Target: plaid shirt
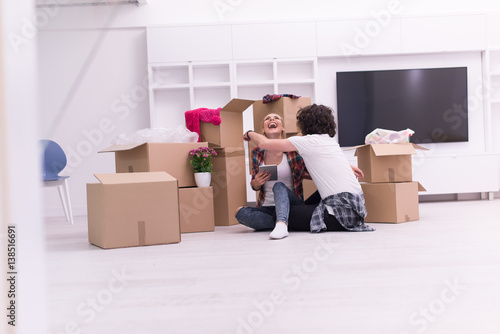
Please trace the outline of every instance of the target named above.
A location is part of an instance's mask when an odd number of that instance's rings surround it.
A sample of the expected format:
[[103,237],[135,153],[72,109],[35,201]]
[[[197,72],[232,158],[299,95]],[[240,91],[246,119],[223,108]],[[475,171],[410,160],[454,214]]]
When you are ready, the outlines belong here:
[[[297,196],[303,200],[303,188],[302,181],[305,170],[305,165],[301,156],[297,152],[291,151],[293,152],[284,152],[287,158],[287,160],[291,169],[293,181],[293,191]],[[254,179],[259,170],[259,167],[264,161],[265,150],[258,147],[255,147],[252,151],[252,180]],[[261,207],[264,202],[265,198],[265,194],[262,187],[258,195],[256,206]]]
[[314,211],[311,219],[310,226],[311,232],[321,232],[327,228],[324,222],[324,210],[327,209],[328,213],[334,216],[344,228],[350,231],[374,231],[374,229],[363,223],[367,213],[366,210],[364,197],[362,193],[358,195],[346,192],[337,194],[331,195],[322,200],[318,206]]
[[289,97],[295,99],[301,97],[296,95],[290,94],[268,94],[263,97],[263,103],[266,104],[273,102],[281,98],[282,97]]

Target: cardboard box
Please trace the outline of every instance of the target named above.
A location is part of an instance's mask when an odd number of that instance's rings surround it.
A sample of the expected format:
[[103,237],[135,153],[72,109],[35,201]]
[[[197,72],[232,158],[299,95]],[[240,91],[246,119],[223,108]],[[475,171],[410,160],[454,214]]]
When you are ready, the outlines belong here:
[[363,190],[367,212],[367,216],[364,221],[368,223],[374,222],[377,223],[398,223],[419,220],[419,204],[418,191],[426,191],[417,181],[412,182],[392,183],[362,183],[361,186]]
[[114,145],[98,152],[100,153],[109,152],[115,152],[116,173],[151,172],[162,171],[166,172],[178,180],[178,187],[185,187],[196,186],[195,182],[193,169],[190,163],[189,151],[203,146],[208,146],[208,142],[199,142],[195,143],[154,143],[134,144]]
[[426,148],[412,143],[404,143],[402,144],[375,144],[358,146],[350,149],[356,149],[355,156],[357,156],[358,166],[363,172],[365,176],[363,181],[370,183],[387,182],[408,182],[412,181],[412,155],[416,153],[416,149],[427,150]]
[[179,208],[178,199],[177,180],[165,172],[147,173],[94,174],[100,183],[87,184],[88,236],[89,242],[102,248],[113,248],[174,243],[180,242]]
[[214,221],[214,210],[213,187],[201,187],[203,188],[194,187],[192,188],[179,188],[179,199],[180,225],[181,233],[204,232],[214,231],[215,222]]
[[245,150],[237,148],[213,148],[217,151],[217,156],[213,156],[212,160],[213,164],[213,171],[216,173],[212,175],[212,185],[214,192],[215,226],[226,226],[238,224],[234,216],[238,207],[247,205],[246,181]]
[[223,147],[238,147],[242,149],[244,144],[243,137],[244,132],[243,129],[243,112],[254,103],[254,100],[233,99],[220,110],[221,124],[219,125],[215,125],[211,123],[200,122],[200,140],[202,141],[209,142],[212,146]]
[[305,200],[315,192],[317,191],[317,188],[313,180],[305,179],[303,179],[303,186],[304,200]]
[[311,105],[311,97],[302,97],[296,98],[282,97],[279,99],[270,103],[264,104],[262,100],[256,101],[253,105],[254,129],[257,133],[262,133],[262,122],[265,116],[271,113],[279,114],[283,118],[285,126],[285,133],[299,133],[296,122],[296,113],[302,108]]

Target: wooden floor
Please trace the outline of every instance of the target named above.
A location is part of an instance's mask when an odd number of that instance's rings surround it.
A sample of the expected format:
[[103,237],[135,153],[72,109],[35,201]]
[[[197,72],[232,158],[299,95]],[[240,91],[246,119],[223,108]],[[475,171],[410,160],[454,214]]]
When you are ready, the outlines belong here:
[[500,199],[488,200],[420,203],[420,221],[401,224],[371,224],[378,230],[364,233],[336,232],[313,234],[302,232],[292,233],[284,240],[270,241],[267,232],[254,232],[243,226],[221,227],[210,233],[183,234],[181,243],[177,244],[106,250],[90,245],[87,240],[86,217],[77,217],[73,227],[58,218],[46,219],[50,328],[51,333],[127,334],[174,333],[319,333],[362,334],[465,333],[500,334]]

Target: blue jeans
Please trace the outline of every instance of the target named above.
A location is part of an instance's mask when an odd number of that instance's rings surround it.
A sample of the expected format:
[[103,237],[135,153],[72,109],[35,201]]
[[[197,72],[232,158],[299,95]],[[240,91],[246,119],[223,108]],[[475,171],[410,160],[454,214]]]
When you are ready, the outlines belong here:
[[286,223],[288,225],[289,214],[291,205],[295,205],[304,204],[303,200],[297,196],[281,182],[276,182],[273,188],[275,206],[267,206],[259,208],[248,207],[244,207],[239,210],[235,216],[239,223],[257,230],[273,229],[275,227],[275,223],[279,221]]

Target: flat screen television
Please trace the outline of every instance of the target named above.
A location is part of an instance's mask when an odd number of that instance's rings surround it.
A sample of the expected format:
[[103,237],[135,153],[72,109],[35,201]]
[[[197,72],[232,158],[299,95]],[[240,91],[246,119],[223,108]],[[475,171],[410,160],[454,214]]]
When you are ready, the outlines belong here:
[[467,67],[454,67],[452,68],[436,68],[366,71],[344,72],[337,72],[337,115],[338,137],[340,146],[346,147],[364,144],[365,136],[377,128],[400,131],[409,128],[416,132],[411,138],[411,142],[420,143],[464,142],[468,141]]

